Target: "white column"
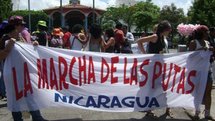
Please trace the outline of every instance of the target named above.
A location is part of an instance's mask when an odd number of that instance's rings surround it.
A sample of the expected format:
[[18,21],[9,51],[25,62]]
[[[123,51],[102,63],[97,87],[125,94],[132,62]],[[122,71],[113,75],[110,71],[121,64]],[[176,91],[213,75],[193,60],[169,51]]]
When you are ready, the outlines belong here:
[[85,15],[85,21],[84,25],[85,23],[84,28],[85,26],[85,31],[87,31],[88,27],[88,15]]
[[61,22],[61,27],[65,27],[65,14],[63,12],[62,17],[62,22],[61,20],[62,24]]

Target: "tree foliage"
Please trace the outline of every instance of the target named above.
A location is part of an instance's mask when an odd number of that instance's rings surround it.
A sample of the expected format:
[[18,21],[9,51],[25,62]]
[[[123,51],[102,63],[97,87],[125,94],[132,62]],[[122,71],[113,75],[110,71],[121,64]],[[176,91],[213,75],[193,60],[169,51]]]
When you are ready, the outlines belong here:
[[9,17],[10,13],[12,10],[12,4],[11,0],[0,0],[0,15],[2,19],[7,19]]
[[176,5],[172,3],[170,6],[166,5],[167,6],[163,6],[162,10],[160,12],[159,21],[166,20],[167,20],[171,23],[172,27],[172,33],[171,40],[173,39],[174,35],[178,34],[177,33],[177,29],[176,29],[179,24],[182,23],[186,23],[186,15],[185,17],[184,12],[182,8],[178,8],[175,6]]
[[103,15],[103,19],[102,23],[106,25],[110,25],[106,23],[111,20],[115,22],[123,21],[126,25],[127,23],[129,30],[133,24],[134,25],[137,26],[137,30],[142,31],[142,30],[146,30],[154,24],[157,19],[159,12],[159,7],[155,5],[150,1],[152,0],[148,0],[145,2],[139,2],[136,4],[132,6],[130,6],[123,4],[118,7],[111,7],[107,8],[107,10]]
[[190,19],[189,20],[190,23],[197,24],[203,24],[209,26],[215,26],[215,0],[194,0],[193,3],[193,5],[188,12],[188,15]]
[[[31,23],[32,31],[35,31],[37,28],[37,24],[39,20],[43,20],[47,22],[47,26],[48,24],[48,15],[42,11],[30,11],[31,17]],[[29,11],[27,10],[17,10],[19,11],[15,11],[11,12],[10,16],[11,15],[16,15],[23,16],[24,20],[25,21],[27,25],[25,26],[28,27],[29,25]]]
[[160,12],[159,21],[166,20],[167,20],[171,23],[175,25],[177,25],[181,23],[186,23],[186,18],[184,14],[184,12],[182,8],[178,8],[175,6],[176,5],[172,3],[170,6],[167,5],[163,7],[161,11]]
[[120,5],[120,6],[116,8],[117,7],[111,7],[107,8],[107,10],[103,15],[103,19],[102,23],[106,25],[107,25],[109,21],[110,24],[110,21],[114,21],[116,23],[120,21],[121,20],[127,24],[129,29],[131,28],[129,27],[131,27],[133,23],[132,18],[132,16],[134,13],[135,12],[133,7],[125,5],[126,4],[124,4]]
[[157,23],[157,21],[159,14],[160,8],[152,3],[151,0],[147,0],[146,2],[140,2],[135,5],[134,5],[136,13],[135,11],[135,15],[134,13],[133,17],[135,25],[136,26],[137,26],[136,30],[140,32],[144,30],[146,33],[150,27],[151,29],[153,25],[154,26],[155,23]]

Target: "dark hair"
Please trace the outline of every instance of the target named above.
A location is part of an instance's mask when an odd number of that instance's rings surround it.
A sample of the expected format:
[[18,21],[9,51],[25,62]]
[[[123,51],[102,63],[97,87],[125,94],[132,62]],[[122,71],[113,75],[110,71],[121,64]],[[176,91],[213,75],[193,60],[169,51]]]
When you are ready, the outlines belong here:
[[48,29],[48,28],[44,26],[38,25],[38,29],[41,31],[47,31]]
[[65,31],[69,31],[69,26],[66,26],[61,28],[63,29],[61,30]]
[[94,38],[96,39],[100,38],[102,34],[102,30],[100,25],[96,24],[94,24],[90,27],[89,31]]
[[[160,36],[161,34],[162,33],[170,29],[171,29],[171,25],[167,20],[163,20],[165,21],[162,21],[158,24],[156,33],[158,37],[158,41],[163,41],[163,37]],[[163,48],[165,47],[165,45],[163,42],[161,43]]]
[[157,31],[156,33],[160,35],[161,33],[166,31],[170,29],[171,29],[171,25],[167,20],[163,20],[165,21],[162,21],[158,24]]
[[123,25],[119,22],[118,22],[115,27],[115,28],[120,29],[121,29]]
[[123,25],[122,28],[124,29],[128,29],[128,26],[127,25]]
[[204,25],[200,25],[200,26],[196,28],[195,33],[195,39],[200,40],[204,38],[205,37],[205,33],[206,35],[209,30],[208,27]]
[[73,26],[72,29],[72,33],[80,33],[81,31],[82,29],[83,31],[83,26],[79,24],[77,24]]
[[2,29],[3,34],[7,34],[15,30],[15,25],[13,25],[9,24],[5,26],[3,30]]
[[105,32],[108,38],[113,37],[114,37],[114,30],[112,28],[108,28],[108,30],[107,28]]

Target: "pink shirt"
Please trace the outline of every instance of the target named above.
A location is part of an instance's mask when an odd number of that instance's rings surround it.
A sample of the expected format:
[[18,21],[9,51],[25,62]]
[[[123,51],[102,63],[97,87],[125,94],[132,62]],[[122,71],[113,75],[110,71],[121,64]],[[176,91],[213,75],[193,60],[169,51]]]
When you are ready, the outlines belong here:
[[31,43],[31,36],[29,32],[28,33],[27,28],[23,29],[23,31],[21,33],[22,37],[24,38],[26,43]]

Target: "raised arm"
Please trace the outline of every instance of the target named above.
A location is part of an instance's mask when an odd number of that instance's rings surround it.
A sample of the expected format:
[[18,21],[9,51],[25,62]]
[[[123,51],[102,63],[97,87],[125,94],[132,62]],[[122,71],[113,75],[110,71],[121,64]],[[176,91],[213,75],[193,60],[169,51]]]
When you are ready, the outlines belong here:
[[104,49],[107,49],[108,48],[115,43],[115,41],[113,37],[111,37],[106,43],[104,40],[104,46],[103,44]]
[[151,42],[155,43],[156,42],[158,38],[156,34],[151,35],[146,37],[143,37],[137,40],[137,43],[139,48],[143,54],[146,54],[146,51],[143,46],[143,43],[147,42]]

